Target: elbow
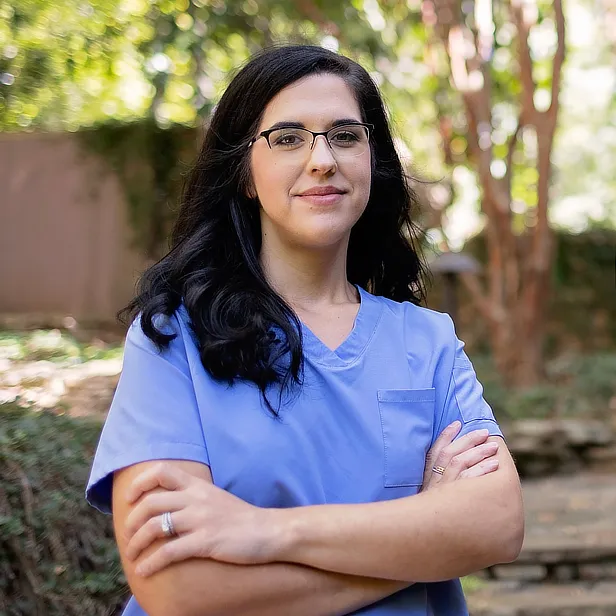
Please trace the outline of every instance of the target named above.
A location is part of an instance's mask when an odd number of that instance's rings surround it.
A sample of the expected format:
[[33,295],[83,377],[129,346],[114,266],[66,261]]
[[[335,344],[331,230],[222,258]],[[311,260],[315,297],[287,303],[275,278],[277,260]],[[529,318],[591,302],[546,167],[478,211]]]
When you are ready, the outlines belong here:
[[503,543],[503,551],[500,562],[503,563],[511,563],[517,560],[522,550],[524,538],[524,518],[521,514],[518,519],[514,522],[510,528],[505,541]]
[[523,545],[525,533],[525,524],[523,507],[520,499],[519,506],[515,507],[510,507],[507,514],[503,516],[503,523],[501,527],[500,538],[498,545],[495,564],[511,563],[517,560],[521,552]]

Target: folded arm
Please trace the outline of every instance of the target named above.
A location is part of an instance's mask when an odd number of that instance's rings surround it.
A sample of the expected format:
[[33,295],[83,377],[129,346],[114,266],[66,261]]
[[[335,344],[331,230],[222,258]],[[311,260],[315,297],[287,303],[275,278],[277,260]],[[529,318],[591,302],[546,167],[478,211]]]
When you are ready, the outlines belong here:
[[490,441],[499,442],[499,470],[487,475],[447,484],[421,494],[396,500],[356,505],[323,505],[273,511],[280,537],[274,559],[347,574],[420,582],[434,582],[462,576],[500,562],[510,562],[516,559],[521,548],[524,531],[524,521],[520,484],[513,461],[502,439],[491,436]]
[[[337,616],[347,614],[388,596],[406,587],[410,583],[347,575],[315,569],[308,566],[288,563],[277,563],[254,565],[235,565],[204,558],[195,558],[172,564],[151,577],[145,578],[136,574],[135,569],[141,560],[135,561],[126,558],[127,539],[125,525],[132,508],[123,497],[134,478],[156,462],[149,462],[133,466],[116,473],[114,478],[113,499],[114,523],[117,541],[126,575],[133,594],[149,616],[232,616],[236,615],[247,616]],[[209,467],[198,463],[174,461],[173,464],[201,478],[211,481]],[[160,548],[167,540],[158,540],[144,552],[143,558]]]

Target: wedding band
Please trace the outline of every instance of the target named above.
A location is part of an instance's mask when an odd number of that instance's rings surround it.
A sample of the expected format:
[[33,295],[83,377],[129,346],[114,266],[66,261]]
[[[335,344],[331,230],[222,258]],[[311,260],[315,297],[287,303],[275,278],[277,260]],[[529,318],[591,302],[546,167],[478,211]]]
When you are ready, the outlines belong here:
[[446,469],[444,467],[440,466],[433,466],[432,471],[440,475],[443,475]]
[[177,535],[173,523],[171,516],[171,512],[165,512],[162,516],[161,524],[163,535],[166,537],[172,537]]

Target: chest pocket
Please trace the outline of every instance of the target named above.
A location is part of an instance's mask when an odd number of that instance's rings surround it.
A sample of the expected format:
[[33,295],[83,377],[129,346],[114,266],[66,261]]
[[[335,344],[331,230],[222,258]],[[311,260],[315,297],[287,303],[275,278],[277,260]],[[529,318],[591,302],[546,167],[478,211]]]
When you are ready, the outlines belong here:
[[377,393],[384,445],[384,487],[422,486],[426,455],[432,439],[434,418],[435,392],[434,388],[426,389],[380,389]]

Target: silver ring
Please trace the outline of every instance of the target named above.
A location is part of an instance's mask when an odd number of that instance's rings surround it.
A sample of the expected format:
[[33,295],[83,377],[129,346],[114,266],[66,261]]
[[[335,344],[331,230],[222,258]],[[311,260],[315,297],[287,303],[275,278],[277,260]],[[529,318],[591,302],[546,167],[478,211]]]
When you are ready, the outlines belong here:
[[433,466],[432,471],[440,475],[443,475],[446,469],[444,467],[440,466]]
[[165,512],[162,516],[161,524],[162,530],[164,536],[169,538],[177,535],[173,523],[171,516],[171,512]]

